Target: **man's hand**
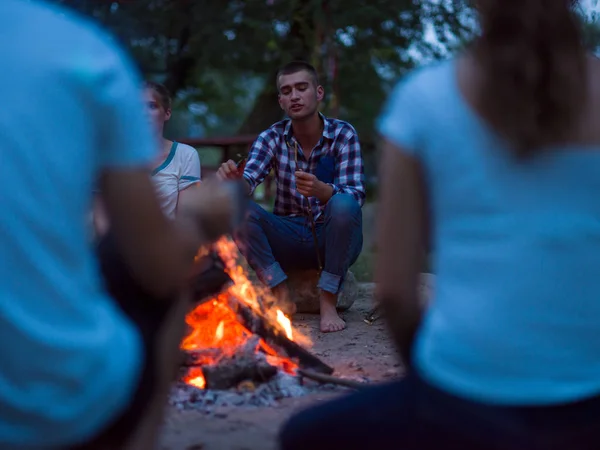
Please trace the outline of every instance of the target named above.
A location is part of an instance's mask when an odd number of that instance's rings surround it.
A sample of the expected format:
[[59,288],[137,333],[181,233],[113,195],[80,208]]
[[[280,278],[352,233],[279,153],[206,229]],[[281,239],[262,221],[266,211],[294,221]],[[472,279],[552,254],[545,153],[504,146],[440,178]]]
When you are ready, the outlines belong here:
[[318,180],[316,176],[312,174],[300,171],[295,172],[297,190],[302,195],[306,197],[316,197],[324,204],[328,202],[331,197],[334,189],[329,185]]
[[219,168],[216,174],[220,180],[233,180],[240,179],[243,174],[243,169],[240,169],[233,160],[229,160],[222,164]]

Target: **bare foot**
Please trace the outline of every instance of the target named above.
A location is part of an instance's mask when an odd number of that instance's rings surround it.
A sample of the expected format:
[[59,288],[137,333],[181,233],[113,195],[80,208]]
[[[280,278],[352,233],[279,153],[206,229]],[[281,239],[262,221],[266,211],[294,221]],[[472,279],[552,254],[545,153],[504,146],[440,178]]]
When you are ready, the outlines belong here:
[[337,299],[337,295],[322,291],[320,299],[320,330],[325,333],[341,331],[346,328],[346,323],[338,314],[336,309]]
[[284,282],[272,288],[272,292],[277,301],[277,306],[285,315],[289,317],[296,313],[296,305],[291,299],[289,289],[285,282]]

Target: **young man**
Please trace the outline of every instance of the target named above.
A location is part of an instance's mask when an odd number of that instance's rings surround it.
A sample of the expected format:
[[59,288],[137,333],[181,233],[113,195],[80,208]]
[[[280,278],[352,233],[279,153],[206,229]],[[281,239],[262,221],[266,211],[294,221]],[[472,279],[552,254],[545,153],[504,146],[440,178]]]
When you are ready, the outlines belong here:
[[289,118],[275,124],[260,134],[251,149],[242,175],[233,161],[227,161],[218,169],[218,176],[224,179],[234,179],[243,175],[251,194],[273,168],[275,172],[277,190],[274,212],[270,213],[255,204],[251,205],[249,217],[236,236],[240,250],[261,279],[271,288],[283,306],[289,302],[289,292],[285,282],[288,270],[319,267],[313,237],[310,210],[315,224],[320,256],[324,266],[318,284],[320,290],[321,332],[333,332],[345,329],[345,322],[339,317],[336,309],[337,297],[347,270],[356,260],[362,248],[362,216],[361,207],[365,200],[364,169],[357,133],[351,125],[342,121],[325,117],[317,111],[324,96],[324,89],[319,84],[316,71],[310,64],[303,62],[292,62],[281,68],[277,75],[279,104]]

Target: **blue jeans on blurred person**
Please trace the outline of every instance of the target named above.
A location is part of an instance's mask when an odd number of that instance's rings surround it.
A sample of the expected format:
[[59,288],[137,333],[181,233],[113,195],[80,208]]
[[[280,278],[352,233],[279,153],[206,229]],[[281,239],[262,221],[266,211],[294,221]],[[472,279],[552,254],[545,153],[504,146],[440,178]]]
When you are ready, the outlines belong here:
[[280,450],[330,450],[334,449],[355,450],[377,449],[382,450],[593,450],[600,449],[600,396],[566,404],[537,406],[503,406],[479,403],[451,395],[432,386],[413,373],[403,379],[387,384],[373,386],[356,393],[312,407],[293,416],[283,427],[279,436]]
[[[241,252],[262,281],[271,288],[278,285],[287,279],[286,272],[293,270],[318,269],[318,261],[309,217],[292,217],[278,216],[267,211],[252,201],[245,224],[236,232],[235,238]],[[317,219],[316,230],[319,246],[319,252],[324,268],[317,286],[321,289],[336,295],[340,290],[347,270],[357,259],[362,249],[362,213],[360,205],[350,194],[335,194],[326,205],[323,214]]]

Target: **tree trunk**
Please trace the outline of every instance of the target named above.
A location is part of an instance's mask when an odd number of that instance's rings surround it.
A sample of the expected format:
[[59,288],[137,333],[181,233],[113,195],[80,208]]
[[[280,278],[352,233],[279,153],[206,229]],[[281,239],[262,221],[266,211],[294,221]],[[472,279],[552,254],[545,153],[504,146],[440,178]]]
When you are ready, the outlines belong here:
[[[198,59],[189,53],[189,45],[192,33],[191,29],[193,17],[192,2],[187,1],[183,2],[181,1],[176,3],[178,9],[174,19],[175,23],[184,23],[177,36],[178,42],[177,48],[174,54],[169,54],[169,44],[166,45],[166,69],[167,75],[164,84],[169,90],[173,97],[182,89],[186,87],[189,75],[193,71]],[[169,35],[167,41],[171,40]]]
[[269,77],[255,102],[251,111],[246,118],[238,131],[238,135],[246,135],[257,134],[267,128],[274,123],[282,119],[283,113],[278,103],[278,98],[276,89],[274,85],[273,77]]
[[275,78],[278,67],[292,60],[299,60],[310,61],[315,47],[315,12],[313,8],[314,1],[308,0],[295,0],[290,30],[282,46],[281,57],[277,64],[272,66],[268,72],[269,76],[251,111],[238,131],[239,135],[259,133],[281,119],[283,114],[278,103],[277,92],[275,84]]

